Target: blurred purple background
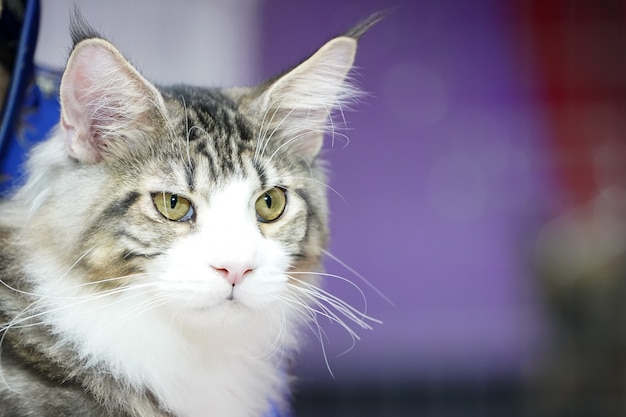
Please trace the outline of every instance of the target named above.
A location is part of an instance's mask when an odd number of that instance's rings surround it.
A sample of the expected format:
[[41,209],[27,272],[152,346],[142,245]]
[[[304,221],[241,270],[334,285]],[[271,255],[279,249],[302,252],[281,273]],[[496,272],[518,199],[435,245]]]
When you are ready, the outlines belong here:
[[[330,1],[300,2],[273,0],[264,9],[263,75],[269,76],[305,58],[301,51],[312,51],[374,11],[394,7],[393,12],[363,37],[357,54],[357,81],[371,95],[347,114],[349,145],[338,141],[326,152],[331,164],[331,185],[342,197],[330,192],[332,208],[332,253],[365,277],[396,304],[390,305],[353,274],[332,260],[327,261],[328,272],[349,278],[363,289],[367,296],[367,312],[385,323],[358,333],[364,337],[348,354],[338,357],[352,342],[340,325],[326,325],[329,362],[337,380],[374,380],[453,377],[485,377],[523,372],[542,335],[533,280],[525,257],[540,217],[552,203],[548,178],[541,162],[547,158],[542,117],[533,106],[533,92],[528,86],[529,66],[517,52],[509,2],[492,1]],[[311,337],[307,355],[300,361],[305,380],[330,380],[317,339]],[[358,292],[346,284],[328,277],[328,287],[358,307],[364,305]]]

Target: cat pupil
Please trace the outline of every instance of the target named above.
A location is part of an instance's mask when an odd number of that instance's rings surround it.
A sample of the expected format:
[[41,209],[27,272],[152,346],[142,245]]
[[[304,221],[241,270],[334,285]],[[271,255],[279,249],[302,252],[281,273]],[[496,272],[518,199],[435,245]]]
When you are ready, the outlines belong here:
[[272,205],[272,199],[269,193],[265,193],[264,199],[268,209],[270,209]]
[[176,207],[178,198],[177,195],[175,195],[173,194],[170,199],[170,208],[173,209]]

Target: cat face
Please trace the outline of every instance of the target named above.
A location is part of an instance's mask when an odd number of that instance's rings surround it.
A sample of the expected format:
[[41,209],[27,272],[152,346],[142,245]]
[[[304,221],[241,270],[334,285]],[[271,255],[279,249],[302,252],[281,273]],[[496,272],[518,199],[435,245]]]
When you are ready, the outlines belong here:
[[175,314],[198,317],[198,313],[209,312],[220,320],[254,312],[277,303],[297,308],[308,301],[301,299],[319,264],[327,238],[327,210],[324,171],[318,157],[330,112],[357,93],[346,79],[354,57],[356,40],[347,36],[333,39],[306,61],[279,78],[255,88],[216,90],[182,87],[159,89],[144,79],[109,42],[99,38],[75,36],[76,42],[61,84],[62,114],[59,133],[35,152],[31,163],[39,172],[24,189],[38,215],[33,216],[30,226],[39,242],[54,257],[60,271],[69,271],[82,291],[104,294],[142,293],[137,302],[166,309]]
[[[113,158],[108,163],[83,166],[83,170],[96,169],[100,177],[104,170],[112,185],[100,186],[105,191],[98,200],[102,201],[113,195],[120,195],[113,202],[103,206],[79,252],[87,253],[80,264],[94,267],[88,278],[105,286],[139,285],[179,314],[222,311],[226,316],[264,307],[286,297],[289,286],[306,277],[293,273],[311,272],[318,262],[326,239],[326,203],[321,169],[300,157],[278,151],[276,146],[270,144],[262,153],[257,138],[244,136],[256,126],[225,104],[213,103],[222,108],[219,115],[211,115],[193,107],[194,98],[179,91],[165,94],[171,128],[143,139],[148,148],[140,156]],[[205,92],[203,100],[229,100],[215,92]],[[116,276],[131,278],[108,281]],[[233,120],[240,116],[239,129]]]

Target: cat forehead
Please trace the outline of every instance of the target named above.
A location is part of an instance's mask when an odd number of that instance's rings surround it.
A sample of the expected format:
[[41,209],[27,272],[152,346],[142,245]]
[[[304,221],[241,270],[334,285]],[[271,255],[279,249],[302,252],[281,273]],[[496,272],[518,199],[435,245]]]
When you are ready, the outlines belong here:
[[221,90],[182,86],[178,86],[163,90],[165,98],[176,104],[174,108],[179,125],[179,130],[182,129],[186,132],[185,139],[193,140],[198,137],[207,135],[217,138],[246,142],[253,140],[254,136],[254,122],[240,111],[234,100]]
[[179,86],[174,88],[161,89],[168,109],[166,130],[157,133],[152,144],[161,160],[169,162],[172,168],[184,166],[191,174],[204,166],[212,178],[219,178],[237,173],[244,173],[248,170],[241,165],[247,155],[254,153],[255,145],[253,141],[253,123],[237,110],[236,103],[218,90]]
[[276,185],[277,178],[286,175],[291,175],[304,169],[308,171],[312,168],[300,157],[295,157],[288,152],[281,152],[280,132],[272,131],[263,131],[259,121],[241,111],[237,102],[222,90],[182,86],[163,88],[162,93],[169,105],[173,131],[161,136],[167,143],[160,143],[164,150],[162,157],[168,159],[179,173],[184,171],[190,185],[200,182],[222,183],[233,177],[254,177],[263,187]]

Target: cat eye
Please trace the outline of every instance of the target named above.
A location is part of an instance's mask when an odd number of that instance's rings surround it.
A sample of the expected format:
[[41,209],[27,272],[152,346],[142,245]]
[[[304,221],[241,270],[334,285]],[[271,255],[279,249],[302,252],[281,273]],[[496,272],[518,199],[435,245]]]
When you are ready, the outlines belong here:
[[255,207],[258,221],[265,223],[273,222],[279,218],[283,213],[285,209],[287,201],[286,191],[279,187],[275,187],[266,191],[256,200]]
[[194,212],[193,206],[189,200],[177,194],[166,192],[154,193],[152,197],[155,207],[159,213],[169,220],[182,222],[187,221],[192,219]]

